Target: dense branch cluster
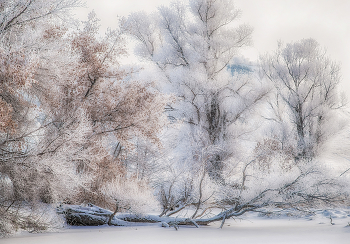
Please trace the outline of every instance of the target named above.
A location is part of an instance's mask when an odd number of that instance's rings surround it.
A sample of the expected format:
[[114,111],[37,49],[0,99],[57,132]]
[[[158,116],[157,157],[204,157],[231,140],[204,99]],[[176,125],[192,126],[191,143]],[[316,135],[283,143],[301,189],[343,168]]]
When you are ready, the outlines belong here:
[[[68,224],[99,224],[122,225],[128,222],[161,222],[163,226],[192,225],[197,227],[215,221],[222,221],[252,211],[267,211],[274,208],[288,208],[303,209],[321,206],[347,203],[347,171],[337,175],[331,171],[325,153],[329,151],[329,142],[342,136],[348,123],[343,111],[344,102],[339,95],[340,67],[328,58],[317,42],[311,39],[279,46],[275,54],[262,56],[259,63],[248,62],[238,51],[252,44],[252,30],[251,26],[235,24],[241,14],[230,0],[193,0],[186,4],[177,2],[167,7],[160,7],[155,14],[134,13],[121,21],[118,30],[108,30],[104,36],[99,35],[99,20],[93,12],[89,14],[88,20],[77,24],[70,19],[68,10],[82,5],[76,0],[0,0],[0,236],[22,229],[30,231],[42,231],[61,223],[55,212],[64,214]],[[136,41],[136,52],[143,67],[125,67],[119,63],[121,56],[126,55],[126,40],[131,37]],[[159,210],[159,216],[141,215],[145,212]]]

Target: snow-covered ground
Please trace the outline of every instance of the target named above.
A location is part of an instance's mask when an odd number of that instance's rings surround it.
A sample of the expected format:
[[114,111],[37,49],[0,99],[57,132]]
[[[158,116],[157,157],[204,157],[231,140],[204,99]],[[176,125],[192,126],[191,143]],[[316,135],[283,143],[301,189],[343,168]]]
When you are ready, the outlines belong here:
[[[311,244],[350,244],[350,210],[330,210],[328,211],[319,211],[316,216],[299,218],[285,216],[277,218],[273,218],[259,217],[255,214],[250,214],[243,219],[227,220],[222,230],[218,228],[221,223],[216,223],[209,226],[202,227],[198,229],[194,227],[180,227],[178,231],[173,228],[163,228],[158,224],[152,224],[124,227],[111,227],[107,226],[95,227],[71,227],[67,229],[62,229],[55,233],[35,234],[24,233],[18,236],[4,239],[0,239],[0,243],[5,244],[54,244],[58,243],[71,244],[100,244],[119,243],[117,244],[130,243],[134,244],[141,243],[152,244],[169,243],[184,244],[189,243],[193,244],[198,243],[202,244],[217,243],[223,244],[227,243],[262,244],[286,243]],[[332,225],[329,215],[332,219]]]

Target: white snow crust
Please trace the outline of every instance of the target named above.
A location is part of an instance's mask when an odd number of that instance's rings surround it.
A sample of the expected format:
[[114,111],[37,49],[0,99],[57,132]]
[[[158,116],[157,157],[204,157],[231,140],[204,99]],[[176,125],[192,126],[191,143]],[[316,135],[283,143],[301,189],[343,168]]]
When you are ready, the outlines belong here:
[[218,243],[223,244],[236,243],[253,244],[304,244],[334,244],[346,244],[350,243],[350,210],[325,210],[318,211],[316,215],[301,218],[291,217],[287,215],[275,216],[272,218],[258,216],[257,214],[249,214],[241,219],[231,219],[226,221],[223,228],[219,230],[220,222],[198,228],[190,226],[180,226],[177,232],[174,228],[162,228],[160,223],[152,224],[142,224],[132,225],[125,227],[111,227],[107,226],[89,227],[71,227],[59,230],[54,233],[44,233],[36,234],[24,233],[15,237],[0,239],[0,243],[5,244],[93,244],[101,243],[102,244],[116,243],[121,244],[127,243],[134,244],[140,243],[149,244],[162,244],[166,243],[173,244],[192,244],[196,243],[205,244],[214,244]]

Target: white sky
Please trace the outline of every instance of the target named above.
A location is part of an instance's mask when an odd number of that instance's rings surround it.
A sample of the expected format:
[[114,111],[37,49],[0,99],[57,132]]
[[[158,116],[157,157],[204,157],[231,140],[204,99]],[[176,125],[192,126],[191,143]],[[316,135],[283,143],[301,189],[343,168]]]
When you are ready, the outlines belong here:
[[[251,25],[254,29],[253,38],[254,46],[244,52],[250,59],[254,59],[260,54],[271,51],[276,49],[278,40],[285,42],[297,41],[304,38],[315,38],[322,46],[326,48],[331,59],[341,63],[342,71],[342,87],[350,99],[350,0],[235,0],[236,7],[242,10],[241,22]],[[117,16],[125,16],[134,11],[143,11],[152,12],[160,5],[166,5],[173,0],[85,0],[88,8],[76,11],[79,18],[86,18],[88,12],[94,9],[100,19],[103,28],[112,27],[116,26],[117,20]]]

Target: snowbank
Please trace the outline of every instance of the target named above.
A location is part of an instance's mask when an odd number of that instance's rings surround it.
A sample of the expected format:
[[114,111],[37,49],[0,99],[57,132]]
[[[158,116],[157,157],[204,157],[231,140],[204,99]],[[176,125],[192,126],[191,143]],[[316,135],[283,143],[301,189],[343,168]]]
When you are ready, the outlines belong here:
[[[71,244],[77,244],[116,243],[121,244],[126,243],[135,244],[140,243],[151,244],[178,243],[185,244],[189,243],[214,244],[243,243],[248,244],[252,243],[257,244],[282,244],[296,243],[319,244],[348,244],[350,235],[350,226],[348,227],[350,220],[350,214],[348,209],[343,210],[324,210],[316,211],[317,215],[299,218],[284,216],[278,218],[260,217],[256,214],[250,214],[243,219],[233,219],[227,220],[223,229],[219,229],[220,223],[216,223],[198,228],[187,226],[180,226],[177,232],[174,228],[161,228],[160,223],[150,224],[143,224],[135,226],[119,227],[102,226],[94,227],[71,227],[56,233],[36,234],[22,234],[21,236],[5,239],[1,239],[1,244],[56,244],[60,243]],[[330,215],[333,219],[331,225]]]

